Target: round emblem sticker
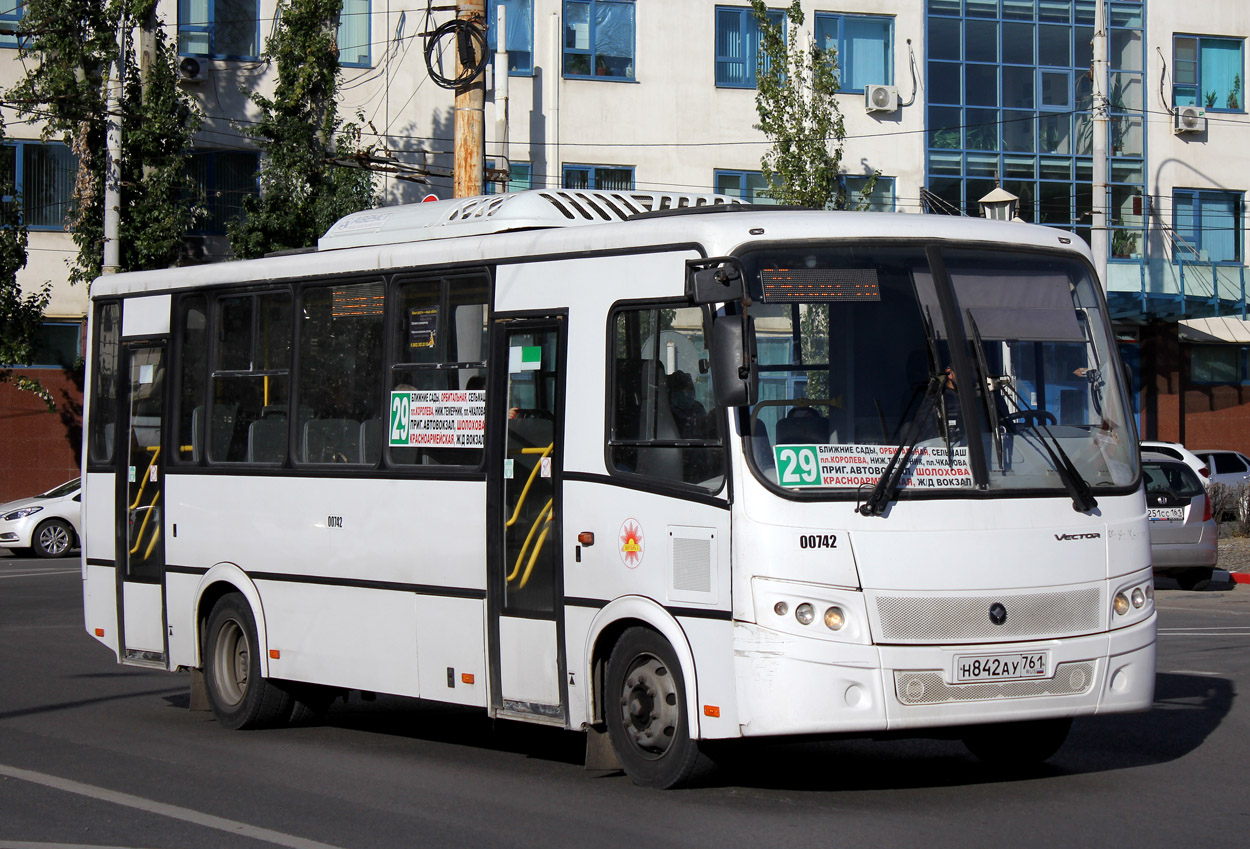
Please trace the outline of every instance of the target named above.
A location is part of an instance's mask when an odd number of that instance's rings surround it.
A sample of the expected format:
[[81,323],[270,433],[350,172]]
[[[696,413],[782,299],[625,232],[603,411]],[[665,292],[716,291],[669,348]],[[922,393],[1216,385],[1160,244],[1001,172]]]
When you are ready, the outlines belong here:
[[627,519],[622,525],[620,533],[620,551],[621,559],[625,566],[632,569],[637,567],[642,561],[644,552],[644,542],[642,529],[639,523],[633,519]]

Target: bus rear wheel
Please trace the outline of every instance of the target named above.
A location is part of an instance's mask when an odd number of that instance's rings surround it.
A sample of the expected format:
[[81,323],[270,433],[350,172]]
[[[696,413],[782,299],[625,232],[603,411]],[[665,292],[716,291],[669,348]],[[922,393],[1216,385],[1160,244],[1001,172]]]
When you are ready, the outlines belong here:
[[710,766],[690,736],[683,677],[674,650],[659,634],[646,628],[636,627],[624,632],[609,657],[605,685],[604,715],[611,744],[625,772],[637,785],[663,789],[687,783]]
[[219,723],[232,730],[266,727],[284,723],[292,713],[292,696],[285,690],[261,676],[256,624],[249,605],[241,595],[232,592],[218,600],[208,617],[203,649],[204,677],[210,707]]
[[982,761],[997,769],[1024,769],[1043,763],[1056,754],[1067,738],[1072,722],[1071,717],[973,726],[964,731],[962,739],[969,751]]

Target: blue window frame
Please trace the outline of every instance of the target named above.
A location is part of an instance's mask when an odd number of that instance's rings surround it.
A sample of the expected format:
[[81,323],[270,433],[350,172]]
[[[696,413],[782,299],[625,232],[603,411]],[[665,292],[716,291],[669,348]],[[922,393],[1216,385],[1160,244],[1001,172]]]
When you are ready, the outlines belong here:
[[[717,87],[756,88],[759,62],[760,30],[751,8],[717,6],[715,10],[715,83]],[[768,10],[769,23],[782,27],[783,33],[786,21],[784,12],[777,10]]]
[[634,191],[634,168],[630,166],[584,165],[572,165],[566,164],[563,168],[563,187],[567,189],[595,189],[611,191]]
[[1241,263],[1243,255],[1244,229],[1244,195],[1239,192],[1187,189],[1175,189],[1173,196],[1173,228],[1176,238],[1175,257],[1184,260],[1209,261],[1213,263]]
[[506,10],[506,45],[508,52],[509,75],[533,75],[533,43],[534,37],[533,14],[533,0],[489,0],[487,8],[488,38],[489,49],[494,52],[497,45],[497,9],[502,5]]
[[1219,385],[1226,384],[1243,385],[1250,384],[1250,349],[1243,345],[1190,345],[1190,382],[1194,384],[1209,385]]
[[1175,35],[1174,40],[1173,73],[1173,106],[1198,105],[1214,111],[1244,112],[1245,105],[1244,39],[1185,35]]
[[881,212],[895,212],[895,179],[892,177],[878,176],[869,193],[865,193],[871,178],[866,176],[844,176],[841,180],[847,195],[848,209],[859,209],[862,202],[864,211]]
[[862,92],[867,85],[893,85],[893,18],[885,17],[817,13],[815,19],[815,33],[817,44],[824,49],[837,51],[838,74],[842,90],[850,92]]
[[584,78],[602,80],[635,81],[635,3],[631,0],[563,0],[563,76],[567,78]]
[[715,193],[743,199],[749,203],[764,204],[773,204],[777,203],[768,195],[768,186],[761,171],[715,169],[713,189]]
[[339,51],[339,64],[344,67],[366,68],[371,66],[371,0],[343,0],[337,35],[337,44]]
[[178,15],[178,46],[180,55],[222,59],[257,59],[260,53],[259,0],[179,0]]
[[4,220],[12,221],[16,210],[27,229],[39,231],[58,231],[66,229],[66,222],[72,207],[73,190],[77,169],[77,160],[69,148],[63,144],[18,141],[6,143],[1,150],[7,183],[13,187],[13,193],[0,198]]
[[241,218],[243,197],[258,194],[257,174],[259,167],[259,155],[252,151],[222,150],[220,151],[193,151],[189,167],[192,178],[202,194],[209,215],[197,223],[195,233],[218,235],[227,233],[227,223]]
[[24,16],[25,10],[23,0],[0,0],[0,47],[15,48],[19,47],[19,41],[16,32]]

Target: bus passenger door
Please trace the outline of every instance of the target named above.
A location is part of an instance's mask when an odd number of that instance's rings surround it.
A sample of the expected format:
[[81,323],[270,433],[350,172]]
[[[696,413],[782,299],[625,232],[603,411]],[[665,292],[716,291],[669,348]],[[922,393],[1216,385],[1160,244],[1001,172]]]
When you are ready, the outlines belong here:
[[117,479],[117,540],[120,611],[121,659],[164,665],[166,655],[163,594],[164,558],[162,423],[164,403],[165,346],[145,343],[124,346],[126,380],[122,382],[123,439],[116,456],[125,464]]
[[491,367],[493,427],[488,427],[488,555],[490,563],[488,598],[492,708],[501,713],[521,714],[530,719],[562,724],[565,718],[562,595],[561,497],[560,493],[565,369],[565,324],[562,316],[542,319],[498,320],[492,328],[491,363],[506,367]]

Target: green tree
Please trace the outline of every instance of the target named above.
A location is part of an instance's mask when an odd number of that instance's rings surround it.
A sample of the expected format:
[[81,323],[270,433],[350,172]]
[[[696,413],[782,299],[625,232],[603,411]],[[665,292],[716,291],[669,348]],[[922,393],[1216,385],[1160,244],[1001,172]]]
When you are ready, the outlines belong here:
[[[754,126],[768,137],[772,145],[762,158],[762,171],[772,197],[780,203],[816,208],[847,208],[847,197],[841,173],[845,127],[835,94],[840,90],[836,51],[823,49],[813,41],[806,49],[799,43],[804,17],[799,0],[795,0],[785,13],[788,27],[770,22],[764,0],[751,0],[753,14],[760,31],[760,43],[756,107],[760,122]],[[876,178],[873,174],[864,193],[868,195]]]
[[338,165],[365,153],[358,124],[341,125],[336,108],[339,67],[336,28],[343,0],[283,0],[278,23],[266,44],[264,56],[277,68],[277,82],[272,99],[253,92],[250,96],[262,113],[257,124],[242,130],[255,141],[262,154],[259,197],[244,197],[242,218],[228,227],[232,250],[238,258],[256,257],[275,251],[310,247],[341,216],[375,205],[374,174],[368,170]]
[[28,34],[20,51],[27,73],[6,95],[24,117],[43,121],[42,138],[66,141],[79,161],[68,225],[79,251],[70,268],[70,283],[89,282],[99,274],[102,263],[107,121],[106,83],[118,51],[116,39],[119,20],[125,15],[128,23],[143,22],[155,29],[157,45],[147,80],[140,84],[132,42],[124,58],[130,83],[122,94],[123,136],[121,210],[122,268],[129,270],[167,266],[177,258],[179,243],[199,210],[189,201],[186,165],[191,139],[202,119],[187,95],[176,88],[175,50],[166,41],[161,23],[155,16],[156,0],[26,0],[22,27]]

